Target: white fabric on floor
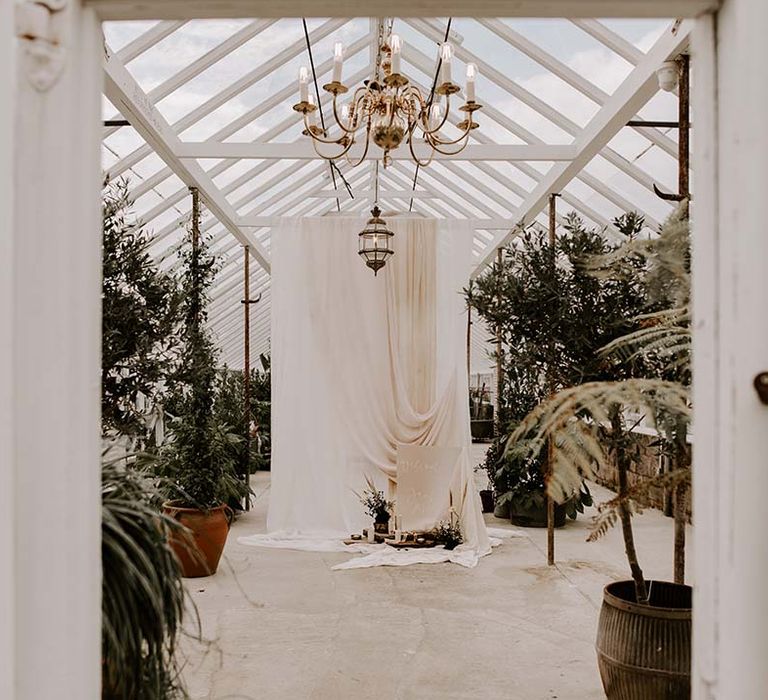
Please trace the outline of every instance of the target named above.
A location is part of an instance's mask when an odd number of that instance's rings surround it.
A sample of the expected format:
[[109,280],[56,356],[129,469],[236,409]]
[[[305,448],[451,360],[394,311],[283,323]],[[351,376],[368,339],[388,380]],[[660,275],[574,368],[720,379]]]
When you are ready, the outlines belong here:
[[476,558],[491,551],[478,496],[472,480],[466,370],[466,312],[461,290],[466,283],[471,262],[471,231],[465,223],[418,219],[391,219],[395,254],[375,278],[357,254],[357,235],[364,222],[357,218],[328,217],[286,221],[272,237],[272,481],[267,527],[271,535],[240,538],[246,544],[273,546],[317,542],[359,531],[370,524],[354,492],[363,491],[367,474],[384,490],[397,482],[397,448],[399,444],[457,448],[459,457],[452,479],[442,485],[446,495],[444,519],[448,518],[448,491],[461,522],[466,542],[462,549]]

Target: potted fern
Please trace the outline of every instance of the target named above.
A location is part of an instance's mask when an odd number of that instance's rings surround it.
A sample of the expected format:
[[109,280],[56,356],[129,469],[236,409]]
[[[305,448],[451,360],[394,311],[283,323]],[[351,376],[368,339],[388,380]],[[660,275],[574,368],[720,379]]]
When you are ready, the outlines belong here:
[[608,700],[633,700],[637,698],[689,699],[690,693],[691,588],[679,582],[648,581],[642,572],[634,540],[631,517],[649,502],[651,489],[661,487],[682,494],[689,485],[691,475],[681,448],[677,469],[632,486],[628,476],[637,453],[633,425],[643,418],[672,443],[680,446],[691,414],[688,378],[690,366],[688,222],[684,206],[664,224],[658,239],[632,242],[594,264],[599,275],[637,274],[639,260],[649,287],[658,294],[649,294],[649,303],[663,296],[668,308],[638,316],[636,329],[606,346],[600,354],[606,361],[622,365],[642,358],[647,376],[587,383],[563,390],[535,408],[509,437],[508,449],[525,444],[531,457],[539,454],[548,440],[554,446],[552,472],[547,487],[554,500],[561,501],[585,478],[593,477],[596,468],[613,463],[618,471],[618,494],[599,506],[590,540],[598,539],[615,523],[621,527],[631,579],[606,585],[597,638],[598,665]]

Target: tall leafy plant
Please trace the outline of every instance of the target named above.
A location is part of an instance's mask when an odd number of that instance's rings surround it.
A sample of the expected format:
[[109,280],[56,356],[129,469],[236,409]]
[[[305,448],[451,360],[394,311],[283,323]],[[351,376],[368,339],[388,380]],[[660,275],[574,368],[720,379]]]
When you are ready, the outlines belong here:
[[183,323],[181,333],[183,349],[183,361],[174,376],[177,390],[171,402],[172,419],[170,425],[170,440],[160,451],[159,474],[167,479],[170,489],[169,495],[186,506],[207,510],[227,501],[229,497],[242,495],[243,490],[237,478],[232,446],[240,440],[215,413],[217,351],[207,325],[207,310],[210,288],[217,271],[217,260],[208,250],[209,237],[194,230],[190,231],[191,244],[181,254],[183,266],[181,276]]
[[252,473],[258,470],[268,470],[270,465],[271,395],[270,364],[268,355],[260,356],[261,368],[250,368],[250,408],[251,426],[246,426],[246,419],[244,407],[244,383],[243,372],[223,367],[217,373],[215,413],[222,422],[227,424],[236,435],[244,437],[249,430],[251,438],[247,443],[244,439],[232,445],[233,455],[240,474],[244,476],[247,468]]
[[123,179],[107,183],[103,196],[102,364],[102,429],[105,434],[117,435],[140,440],[146,432],[145,410],[138,398],[144,396],[146,405],[157,405],[164,401],[171,386],[178,362],[180,345],[179,330],[181,296],[178,283],[172,274],[162,272],[149,254],[150,234],[133,214],[128,181]]
[[[524,230],[496,263],[467,290],[467,302],[485,321],[502,347],[501,436],[487,453],[486,468],[502,501],[542,498],[545,455],[541,452],[504,451],[507,437],[530,411],[554,391],[586,382],[616,378],[617,368],[598,355],[598,349],[624,334],[633,327],[630,319],[643,310],[643,296],[638,276],[618,279],[601,279],[590,272],[585,261],[612,254],[622,244],[635,240],[643,226],[643,219],[635,214],[627,214],[613,222],[622,235],[618,242],[609,243],[601,232],[588,228],[577,215],[569,214],[563,231],[551,246],[547,233],[533,227]],[[632,371],[631,364],[620,368],[623,376]],[[586,491],[578,502],[590,502]],[[580,493],[580,485],[572,493]]]
[[688,244],[689,226],[684,207],[666,221],[658,239],[631,242],[612,254],[593,261],[597,279],[608,278],[618,282],[641,271],[647,293],[647,305],[671,304],[670,308],[654,309],[635,318],[639,328],[607,344],[598,355],[622,372],[642,362],[642,375],[607,381],[596,381],[563,390],[538,406],[523,420],[509,438],[508,450],[516,450],[525,445],[529,455],[539,454],[547,440],[554,444],[553,476],[548,485],[550,493],[556,500],[563,500],[583,478],[593,476],[595,468],[615,463],[619,478],[618,495],[600,507],[590,539],[596,539],[615,523],[620,523],[629,565],[635,584],[636,601],[648,603],[649,589],[638,560],[631,521],[632,514],[647,504],[652,488],[686,489],[690,480],[687,449],[676,463],[677,468],[636,485],[629,484],[628,474],[637,455],[629,422],[638,416],[657,426],[673,448],[682,451],[691,411],[689,388],[690,366],[690,332],[687,321],[690,286]]

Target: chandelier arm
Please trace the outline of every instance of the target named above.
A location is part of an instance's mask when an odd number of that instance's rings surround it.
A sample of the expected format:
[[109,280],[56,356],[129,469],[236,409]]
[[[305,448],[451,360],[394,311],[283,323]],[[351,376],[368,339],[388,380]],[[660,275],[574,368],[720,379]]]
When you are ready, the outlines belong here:
[[348,157],[347,153],[350,149],[348,147],[344,154],[347,162],[352,168],[359,166],[365,159],[367,155],[369,150],[370,140],[370,121],[369,125],[366,131],[366,135],[365,146],[363,153],[358,161],[354,161]]
[[354,139],[350,139],[348,144],[344,147],[342,151],[335,155],[328,155],[321,153],[318,147],[318,143],[324,143],[338,145],[342,145],[338,142],[330,141],[323,141],[312,136],[313,149],[318,156],[326,160],[333,161],[338,159],[344,157],[354,143]]
[[446,125],[450,111],[450,96],[446,94],[445,97],[445,112],[439,125],[430,130],[428,121],[429,117],[428,110],[424,110],[422,113],[422,124],[418,127],[421,129],[425,136],[436,134]]
[[457,155],[463,151],[468,145],[469,139],[467,138],[460,148],[454,151],[448,151],[441,148],[438,146],[446,144],[437,144],[430,141],[429,143],[436,152],[446,156],[453,156]]
[[432,144],[428,144],[433,148],[432,149],[428,158],[426,161],[421,161],[415,153],[413,143],[413,139],[409,139],[409,147],[412,158],[417,164],[420,167],[427,167],[432,161],[434,157],[435,150]]
[[430,141],[432,141],[436,144],[443,146],[448,146],[460,143],[462,140],[467,139],[467,141],[472,129],[472,121],[468,119],[468,123],[461,135],[455,139],[451,140],[446,140],[442,139],[436,134],[430,134]]
[[[330,145],[343,145],[342,143],[343,137],[338,139],[328,139],[322,138],[311,131],[308,119],[308,114],[304,114],[305,129],[312,140],[314,144],[319,143]],[[315,147],[316,152],[322,157],[326,157],[319,153]],[[334,159],[339,156],[337,156],[328,159]]]
[[333,99],[332,104],[333,115],[336,123],[342,131],[346,134],[354,134],[358,130],[359,126],[352,125],[348,129],[343,123],[339,116],[337,109],[337,100],[335,94]]

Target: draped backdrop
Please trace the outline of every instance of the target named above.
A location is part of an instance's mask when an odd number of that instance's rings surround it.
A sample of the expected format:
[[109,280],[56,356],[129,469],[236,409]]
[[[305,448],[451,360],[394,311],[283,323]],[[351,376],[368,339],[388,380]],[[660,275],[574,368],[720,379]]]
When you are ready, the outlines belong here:
[[471,232],[466,224],[418,218],[390,219],[395,253],[376,277],[358,256],[357,234],[364,222],[348,216],[287,220],[272,236],[272,482],[267,524],[269,532],[334,537],[356,531],[369,523],[355,493],[364,490],[366,474],[397,499],[398,446],[418,445],[451,448],[460,457],[450,472],[450,494],[469,545],[482,555],[490,549],[477,494],[472,482],[466,364],[466,312],[461,290],[467,281],[471,256]]

